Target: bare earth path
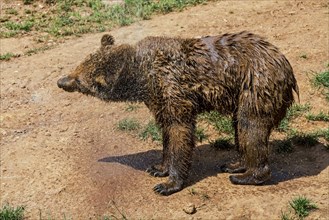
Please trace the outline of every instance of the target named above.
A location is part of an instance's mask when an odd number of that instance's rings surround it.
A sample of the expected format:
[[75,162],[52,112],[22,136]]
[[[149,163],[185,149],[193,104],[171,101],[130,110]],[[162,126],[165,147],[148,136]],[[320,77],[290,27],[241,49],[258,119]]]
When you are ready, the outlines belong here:
[[[134,117],[146,124],[152,117],[144,105],[132,112],[125,111],[127,103],[104,103],[91,97],[66,93],[56,87],[57,79],[71,70],[88,54],[97,48],[102,34],[94,34],[67,41],[53,49],[31,56],[20,57],[7,62],[1,62],[1,113],[0,117],[1,163],[1,186],[0,191],[1,203],[26,206],[26,215],[28,219],[48,218],[61,219],[65,218],[80,219],[96,218],[105,215],[121,216],[117,208],[129,219],[280,219],[281,210],[286,211],[289,201],[295,196],[304,195],[318,204],[319,209],[309,215],[309,219],[329,219],[329,153],[321,143],[311,149],[299,148],[292,154],[272,154],[273,179],[269,184],[262,186],[238,186],[230,184],[228,174],[220,173],[218,166],[229,159],[235,152],[225,151],[217,151],[204,144],[199,145],[195,153],[189,186],[180,192],[168,197],[162,197],[153,193],[152,187],[161,180],[150,176],[144,172],[145,168],[161,159],[160,146],[155,143],[139,140],[136,136],[119,131],[115,129],[119,120],[129,117]],[[329,62],[329,19],[328,0],[273,1],[221,1],[191,8],[178,13],[161,16],[112,31],[118,43],[133,43],[149,35],[159,35],[189,37],[248,30],[264,36],[271,42],[278,46],[289,59],[295,71],[301,93],[300,104],[310,103],[313,107],[312,112],[329,111],[328,103],[310,83],[311,73],[323,71]],[[10,51],[14,52],[28,43],[27,39],[1,39],[1,54]],[[293,126],[305,132],[310,129],[329,127],[328,123],[317,123],[313,124],[302,120]],[[190,202],[196,206],[197,212],[191,216],[182,211]],[[307,59],[300,57],[307,54]]]

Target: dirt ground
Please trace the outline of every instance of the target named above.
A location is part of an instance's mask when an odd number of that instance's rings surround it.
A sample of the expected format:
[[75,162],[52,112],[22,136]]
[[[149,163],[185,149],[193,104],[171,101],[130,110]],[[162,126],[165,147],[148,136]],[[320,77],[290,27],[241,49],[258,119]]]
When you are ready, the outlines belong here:
[[[62,76],[68,73],[88,54],[97,50],[102,33],[67,40],[51,49],[31,56],[24,56],[1,62],[1,113],[0,117],[1,159],[1,204],[25,205],[27,219],[51,218],[56,219],[95,219],[105,215],[121,218],[123,213],[128,219],[281,219],[281,211],[286,211],[292,198],[303,195],[315,202],[319,209],[311,213],[308,219],[329,219],[329,153],[321,142],[310,149],[300,146],[292,154],[280,154],[273,152],[270,159],[273,175],[271,182],[262,186],[240,186],[231,184],[227,174],[219,172],[219,166],[234,156],[236,152],[224,150],[216,150],[205,143],[199,144],[195,151],[192,171],[188,186],[182,191],[167,197],[159,196],[152,191],[152,187],[163,180],[148,175],[144,170],[150,165],[161,159],[161,146],[151,141],[143,141],[134,135],[117,130],[116,125],[122,118],[133,117],[145,124],[153,117],[144,105],[132,112],[124,111],[128,103],[105,103],[93,98],[74,93],[67,93],[57,87],[56,82]],[[310,79],[314,73],[323,71],[329,62],[329,5],[327,0],[268,1],[221,1],[193,7],[183,11],[160,16],[111,31],[118,43],[134,43],[147,36],[154,35],[189,37],[219,34],[247,30],[262,35],[281,49],[293,66],[300,89],[300,104],[310,103],[313,108],[311,112],[329,111],[329,107],[320,91],[312,86]],[[22,38],[1,39],[1,54],[8,52],[18,53],[33,45],[31,36]],[[303,132],[328,127],[328,123],[316,123],[301,119],[293,126]],[[197,212],[191,216],[182,210],[190,204],[195,205]],[[276,134],[271,139],[276,140]]]

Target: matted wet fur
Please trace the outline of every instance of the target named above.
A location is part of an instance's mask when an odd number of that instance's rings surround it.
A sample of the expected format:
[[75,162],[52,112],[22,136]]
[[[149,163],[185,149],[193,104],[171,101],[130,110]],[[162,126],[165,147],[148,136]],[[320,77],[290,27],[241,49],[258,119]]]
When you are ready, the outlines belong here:
[[71,74],[58,80],[58,86],[69,92],[77,91],[85,94],[94,96],[106,101],[131,101],[144,102],[154,115],[157,123],[162,128],[163,136],[163,158],[162,163],[151,167],[146,171],[157,177],[169,176],[168,181],[155,186],[154,190],[163,195],[168,195],[181,190],[186,182],[191,164],[192,153],[195,145],[194,134],[197,114],[207,111],[215,110],[223,114],[232,114],[235,133],[235,142],[241,154],[241,160],[234,164],[221,167],[224,171],[234,173],[243,171],[243,175],[230,175],[231,182],[235,184],[260,184],[269,179],[271,174],[268,162],[268,141],[271,130],[278,125],[285,115],[288,108],[294,101],[293,90],[298,94],[298,88],[291,65],[281,52],[277,48],[260,37],[248,32],[242,32],[234,34],[226,34],[219,36],[211,36],[194,39],[169,38],[165,37],[148,37],[142,40],[135,45],[115,45],[113,37],[109,35],[102,36],[100,49],[86,58]]

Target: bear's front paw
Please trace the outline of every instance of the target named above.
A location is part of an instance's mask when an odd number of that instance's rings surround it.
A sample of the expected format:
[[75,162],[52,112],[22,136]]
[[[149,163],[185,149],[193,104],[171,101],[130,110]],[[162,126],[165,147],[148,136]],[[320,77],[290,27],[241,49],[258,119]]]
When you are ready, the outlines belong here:
[[242,175],[232,175],[229,177],[231,182],[234,184],[245,185],[259,185],[270,179],[271,175],[271,172],[268,166],[263,166],[265,167],[254,169],[248,170],[247,172]]
[[165,177],[169,175],[168,169],[164,169],[162,165],[156,165],[149,167],[146,171],[146,172],[155,177]]
[[158,194],[167,196],[174,193],[179,191],[183,188],[182,184],[176,183],[172,181],[169,181],[169,182],[157,184],[153,189]]
[[243,162],[234,162],[236,163],[231,163],[222,165],[220,168],[222,172],[231,173],[242,173],[246,172],[246,167],[241,163]]

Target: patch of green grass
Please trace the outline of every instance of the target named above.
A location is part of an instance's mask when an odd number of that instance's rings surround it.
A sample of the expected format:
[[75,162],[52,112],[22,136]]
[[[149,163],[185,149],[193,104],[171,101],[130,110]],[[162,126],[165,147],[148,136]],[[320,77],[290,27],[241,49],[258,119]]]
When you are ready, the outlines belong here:
[[23,220],[24,218],[24,208],[23,206],[13,207],[7,204],[6,204],[1,208],[0,213],[0,219],[3,220]]
[[145,140],[149,138],[153,141],[161,142],[162,141],[162,137],[161,130],[156,124],[155,121],[151,120],[145,127],[141,132],[140,135],[139,135],[142,140]]
[[13,31],[7,30],[9,31],[1,31],[0,34],[0,38],[10,38],[16,36],[18,33],[18,31]]
[[319,143],[318,140],[319,135],[318,135],[314,133],[307,133],[297,132],[297,134],[291,135],[290,140],[291,140],[293,144],[300,146],[310,147],[314,146]]
[[329,121],[329,112],[327,113],[325,113],[321,111],[319,114],[310,114],[306,115],[306,117],[308,120],[315,121]]
[[4,60],[8,61],[9,60],[13,57],[15,57],[15,54],[9,52],[5,54],[1,54],[0,56],[0,60]]
[[232,139],[234,138],[230,137],[226,137],[228,138],[219,138],[214,141],[210,141],[210,146],[218,150],[226,150],[234,148],[234,144],[232,144]]
[[[150,19],[151,15],[158,13],[167,13],[176,10],[180,10],[188,6],[207,2],[207,0],[162,0],[158,1],[144,0],[126,0],[121,4],[106,5],[100,0],[46,0],[45,3],[53,5],[46,16],[42,11],[34,11],[32,14],[31,11],[25,11],[24,15],[19,17],[12,9],[11,12],[14,16],[8,16],[4,23],[0,23],[1,32],[0,37],[10,37],[21,34],[25,31],[36,31],[42,33],[46,32],[55,37],[62,37],[72,35],[79,35],[84,33],[108,31],[115,26],[125,26],[139,20]],[[23,4],[30,4],[34,2],[33,0],[23,0]],[[24,16],[28,14],[30,16]]]
[[329,70],[328,70],[326,71],[325,71],[316,75],[315,74],[314,80],[314,84],[317,86],[323,86],[327,88],[329,88]]
[[133,18],[127,13],[127,9],[125,8],[120,5],[113,5],[115,6],[111,7],[110,12],[109,11],[110,18],[114,24],[121,26],[126,26],[132,23],[133,23]]
[[127,118],[125,119],[124,119],[120,121],[119,122],[117,126],[118,129],[122,131],[134,131],[139,129],[140,127],[140,123],[135,119],[131,119]]
[[290,213],[282,212],[281,213],[281,220],[294,220],[294,216],[293,218]]
[[228,134],[232,134],[234,133],[234,129],[232,125],[232,121],[231,118],[223,116],[217,112],[215,111],[210,111],[212,112],[207,112],[199,115],[199,119],[202,120],[204,120],[213,125],[215,129],[221,132]]
[[197,128],[195,132],[195,136],[197,140],[201,143],[203,143],[201,142],[209,137],[205,132],[205,130],[201,128]]
[[324,89],[324,94],[326,98],[326,99],[329,103],[329,70],[326,70],[326,71],[316,74],[313,80],[314,85],[318,87],[323,87]]
[[[316,130],[311,132],[305,133],[295,130],[290,130],[288,134],[289,138],[283,141],[282,145],[287,144],[283,142],[288,142],[288,141],[295,145],[303,146],[307,147],[311,147],[316,145],[320,143],[319,140],[320,137],[325,139],[328,143],[329,141],[329,126],[328,128]],[[324,142],[324,146],[329,150],[329,145],[325,143]],[[281,147],[278,148],[284,151],[284,146]]]
[[286,116],[280,123],[278,127],[278,131],[285,132],[289,130],[289,120]]
[[232,121],[231,119],[226,117],[224,117],[220,118],[217,122],[216,120],[214,127],[215,125],[215,127],[219,132],[223,132],[229,134],[233,134],[234,132],[233,126],[232,125]]
[[289,124],[290,120],[291,120],[301,115],[306,112],[308,112],[311,108],[312,107],[308,104],[300,105],[302,104],[293,104],[288,110],[286,115],[285,117],[280,123],[278,127],[278,130],[283,132],[287,132],[289,129]]
[[296,215],[301,219],[309,215],[310,211],[311,211],[318,208],[316,204],[315,204],[309,199],[303,196],[298,196],[300,197],[295,198],[290,202],[289,203],[290,205],[293,209]]
[[15,31],[24,31],[28,32],[31,31],[31,30],[33,26],[33,22],[29,21],[25,21],[20,23],[21,22],[18,22],[8,21],[4,23],[4,27],[8,29],[8,30]]
[[317,137],[322,137],[326,140],[329,141],[329,127],[327,128],[318,130],[311,133],[313,135]]
[[287,114],[289,118],[293,118],[299,116],[304,113],[310,110],[311,110],[311,108],[310,104],[306,103],[308,104],[293,104],[289,109]]
[[321,137],[325,138],[328,142],[329,140],[329,128],[321,130],[320,130],[318,135]]

